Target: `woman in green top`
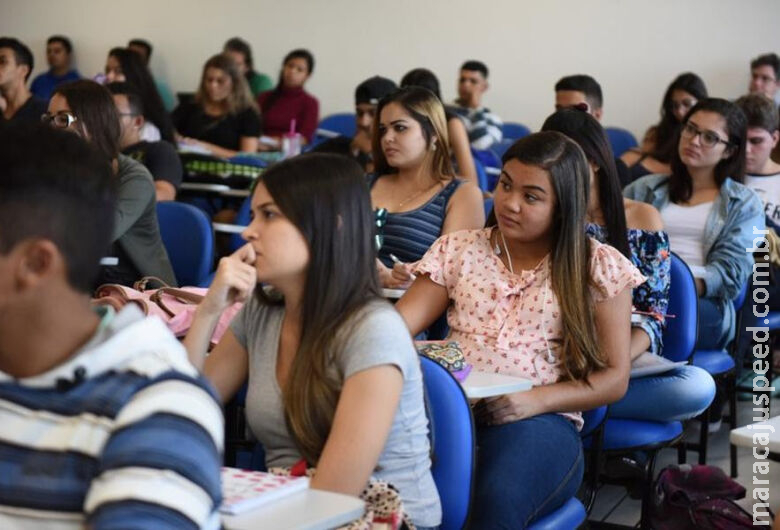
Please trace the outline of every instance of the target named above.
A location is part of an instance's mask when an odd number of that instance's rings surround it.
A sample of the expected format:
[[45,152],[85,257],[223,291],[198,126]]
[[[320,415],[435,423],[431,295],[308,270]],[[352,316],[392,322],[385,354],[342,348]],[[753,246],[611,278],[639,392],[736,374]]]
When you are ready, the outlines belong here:
[[246,78],[253,96],[256,98],[260,93],[274,88],[274,84],[271,78],[266,74],[258,72],[253,69],[253,62],[251,49],[248,43],[241,38],[235,37],[228,40],[225,44],[222,52],[231,57],[236,64],[239,70]]

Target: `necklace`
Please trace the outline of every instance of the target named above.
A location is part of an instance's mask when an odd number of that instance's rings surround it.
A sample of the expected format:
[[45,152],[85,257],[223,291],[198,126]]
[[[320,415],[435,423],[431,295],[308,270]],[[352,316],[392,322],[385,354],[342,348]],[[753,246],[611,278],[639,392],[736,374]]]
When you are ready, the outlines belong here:
[[429,187],[415,192],[411,195],[406,198],[397,205],[395,209],[400,209],[403,205],[415,199],[421,195],[441,185],[441,182],[437,182],[437,183]]
[[[503,233],[502,233],[499,228],[498,233],[500,235],[503,246],[507,257],[507,261],[508,267],[511,273],[514,274],[511,255],[509,252]],[[502,252],[497,240],[493,249],[495,255],[500,256]]]

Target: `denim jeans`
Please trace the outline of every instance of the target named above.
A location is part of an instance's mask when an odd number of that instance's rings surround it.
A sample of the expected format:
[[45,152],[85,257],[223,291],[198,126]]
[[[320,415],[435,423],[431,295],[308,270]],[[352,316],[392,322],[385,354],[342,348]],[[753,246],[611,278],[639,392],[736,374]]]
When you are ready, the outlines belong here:
[[684,365],[664,373],[650,376],[631,379],[625,397],[610,406],[610,417],[664,422],[685,420],[698,416],[709,406],[715,395],[715,384],[713,378],[706,370],[690,365]]
[[698,302],[698,330],[696,346],[696,350],[718,350],[726,347],[729,335],[728,331],[724,334],[722,331],[724,316],[717,304],[710,299],[699,297]]
[[470,528],[487,529],[509,529],[524,528],[534,520],[553,511],[574,496],[582,480],[584,465],[582,447],[579,435],[569,420],[558,414],[550,413],[498,426],[480,426],[477,430],[477,462],[475,495]]

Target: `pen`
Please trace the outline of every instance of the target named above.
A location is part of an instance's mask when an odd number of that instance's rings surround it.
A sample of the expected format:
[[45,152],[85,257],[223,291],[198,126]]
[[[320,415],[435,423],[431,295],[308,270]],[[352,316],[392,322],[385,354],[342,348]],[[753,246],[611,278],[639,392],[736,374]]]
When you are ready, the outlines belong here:
[[[391,253],[390,252],[389,256],[393,262],[399,264],[403,264],[403,263],[398,257]],[[412,280],[414,281],[417,277],[413,274],[409,273]]]

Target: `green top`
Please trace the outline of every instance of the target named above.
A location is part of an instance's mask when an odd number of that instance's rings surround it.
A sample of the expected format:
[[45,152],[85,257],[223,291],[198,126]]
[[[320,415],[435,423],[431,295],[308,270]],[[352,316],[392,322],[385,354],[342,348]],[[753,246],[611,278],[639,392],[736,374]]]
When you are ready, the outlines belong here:
[[262,92],[270,90],[274,88],[274,84],[272,80],[268,75],[254,71],[251,71],[248,77],[249,86],[253,96],[257,97]]

